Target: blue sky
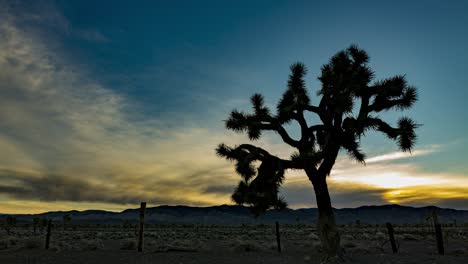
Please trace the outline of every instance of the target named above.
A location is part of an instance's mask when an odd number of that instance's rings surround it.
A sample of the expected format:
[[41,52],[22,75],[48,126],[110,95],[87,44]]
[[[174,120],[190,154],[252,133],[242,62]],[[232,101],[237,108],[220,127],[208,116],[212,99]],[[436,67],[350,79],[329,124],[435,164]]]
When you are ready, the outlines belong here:
[[[405,73],[408,81],[419,89],[419,100],[412,110],[402,113],[384,113],[384,117],[393,121],[401,115],[409,116],[424,125],[417,130],[419,137],[414,155],[378,162],[380,167],[356,167],[354,173],[396,170],[408,176],[432,179],[418,185],[431,186],[440,183],[433,179],[451,179],[447,186],[459,184],[458,192],[449,198],[401,200],[388,199],[388,185],[364,182],[372,194],[353,203],[346,203],[360,188],[341,191],[349,195],[334,204],[339,207],[396,202],[414,205],[433,204],[460,208],[466,201],[468,187],[467,113],[463,110],[468,78],[465,65],[468,60],[467,3],[463,1],[394,1],[385,3],[373,1],[31,1],[0,1],[2,24],[0,35],[2,69],[6,69],[0,79],[4,118],[0,131],[1,155],[0,200],[5,202],[4,211],[14,211],[19,201],[28,201],[31,206],[47,209],[46,201],[55,200],[55,208],[104,208],[116,210],[145,198],[152,203],[205,205],[229,202],[229,193],[238,181],[229,163],[215,158],[213,150],[219,142],[241,143],[248,138],[225,131],[222,122],[233,108],[247,109],[250,95],[257,91],[265,95],[267,103],[274,106],[285,88],[290,64],[301,60],[308,68],[307,84],[312,95],[320,85],[317,79],[321,67],[336,52],[355,43],[369,53],[377,79]],[[107,191],[114,193],[136,187],[140,195],[119,200],[117,193],[111,197],[79,193],[72,197],[62,194],[77,178],[101,191],[104,179],[111,179],[116,184]],[[397,151],[397,147],[382,136],[372,133],[362,142],[370,157],[384,156]],[[292,206],[314,206],[312,188],[307,196],[291,182],[284,191]],[[174,188],[164,196],[151,200],[151,190],[130,183],[132,178],[154,180],[154,185]],[[27,192],[41,183],[60,181],[64,190],[35,197]],[[193,174],[196,187],[188,197],[179,197],[176,190],[181,190],[185,175]],[[267,135],[264,144],[280,153],[287,153],[277,136]],[[348,162],[344,155],[336,171]],[[114,164],[122,165],[120,172],[116,172]],[[209,193],[212,188],[226,192]],[[184,164],[186,171],[180,171],[180,164]],[[343,190],[338,181],[336,190]]]
[[[84,65],[94,79],[144,105],[145,113],[152,115],[167,111],[177,111],[185,115],[189,112],[203,112],[203,121],[216,122],[210,115],[222,106],[216,105],[207,106],[204,97],[214,97],[221,102],[234,97],[245,100],[254,91],[264,92],[272,102],[283,92],[288,66],[295,61],[303,61],[309,68],[309,85],[312,90],[318,87],[317,77],[321,66],[337,51],[355,43],[369,52],[378,79],[398,74],[406,74],[409,81],[420,89],[421,99],[412,114],[420,119],[425,125],[427,140],[436,141],[448,138],[463,138],[467,129],[465,122],[455,122],[465,117],[461,107],[466,94],[463,84],[468,82],[463,63],[468,57],[466,50],[468,39],[465,27],[468,21],[465,15],[466,4],[454,2],[449,5],[440,1],[426,1],[423,8],[416,0],[412,3],[396,2],[384,4],[371,1],[359,1],[353,3],[342,1],[328,1],[324,2],[296,1],[289,3],[282,1],[241,1],[229,4],[218,1],[188,1],[165,3],[154,1],[143,1],[137,5],[129,5],[127,1],[116,1],[112,3],[88,1],[59,1],[57,7],[67,19],[71,29],[88,30],[96,32],[87,37],[59,33],[57,37],[64,49],[64,53],[77,63]],[[447,119],[454,121],[442,126]]]

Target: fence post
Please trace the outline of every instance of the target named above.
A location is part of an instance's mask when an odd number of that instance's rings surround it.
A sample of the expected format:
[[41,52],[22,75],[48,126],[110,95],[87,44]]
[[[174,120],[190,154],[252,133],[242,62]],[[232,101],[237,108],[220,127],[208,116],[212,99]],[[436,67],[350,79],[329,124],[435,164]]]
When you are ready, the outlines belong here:
[[144,223],[144,219],[146,206],[146,202],[141,202],[140,211],[140,219],[138,243],[138,252],[142,252],[143,250],[143,237]]
[[397,248],[394,236],[394,231],[393,227],[390,222],[389,224],[388,221],[386,224],[388,232],[391,245],[393,253],[397,253]]
[[280,239],[279,224],[277,220],[275,223],[276,228],[276,232],[277,248],[278,252],[282,253],[281,252],[281,246]]
[[49,219],[48,222],[47,229],[46,240],[45,245],[45,249],[49,249],[50,238],[51,232],[51,219]]
[[441,225],[440,223],[436,223],[435,225],[436,237],[438,252],[440,255],[444,255],[444,251],[443,238],[442,234]]

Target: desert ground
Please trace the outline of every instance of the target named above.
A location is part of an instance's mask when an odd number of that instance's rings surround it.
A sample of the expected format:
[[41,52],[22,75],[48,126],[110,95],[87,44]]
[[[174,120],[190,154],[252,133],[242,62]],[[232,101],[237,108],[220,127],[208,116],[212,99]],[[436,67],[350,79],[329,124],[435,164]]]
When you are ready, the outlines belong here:
[[[104,263],[141,264],[145,263],[184,264],[207,263],[272,263],[322,263],[323,255],[316,229],[312,226],[284,226],[280,228],[282,253],[278,253],[274,226],[262,225],[258,226],[226,227],[214,226],[207,227],[199,226],[184,227],[180,226],[155,226],[145,229],[144,252],[137,252],[137,235],[134,228],[110,227],[71,227],[65,230],[57,227],[52,230],[49,250],[44,250],[45,230],[37,230],[36,235],[31,228],[18,228],[10,230],[9,234],[3,229],[0,234],[0,263],[29,263],[33,264],[46,263],[62,263],[66,264],[79,263]],[[385,226],[342,226],[340,230],[342,234],[342,245],[345,250],[345,257],[341,262],[352,263],[468,263],[468,227],[447,226],[443,228],[445,251],[443,256],[438,254],[433,230],[427,226],[395,226],[395,235],[400,251],[396,254],[392,253]]]

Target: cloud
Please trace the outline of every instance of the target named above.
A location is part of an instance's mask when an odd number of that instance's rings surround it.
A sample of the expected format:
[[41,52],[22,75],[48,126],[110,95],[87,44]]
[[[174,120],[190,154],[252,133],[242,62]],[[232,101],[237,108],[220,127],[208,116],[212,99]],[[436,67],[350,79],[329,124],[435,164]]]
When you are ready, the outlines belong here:
[[[462,209],[468,209],[468,198],[466,194],[468,190],[468,183],[463,176],[456,177],[452,176],[445,177],[445,184],[436,184],[408,185],[405,186],[393,187],[371,184],[364,181],[357,180],[353,180],[353,174],[349,174],[349,179],[345,180],[333,176],[332,174],[328,180],[329,190],[333,206],[338,208],[349,207],[356,207],[366,205],[399,204],[413,206],[423,206],[434,205]],[[305,177],[299,178],[287,178],[281,190],[281,194],[285,197],[287,202],[294,208],[316,207],[316,200],[312,185]],[[440,177],[440,175],[427,175],[428,178],[436,177]],[[376,177],[384,177],[387,175],[381,174],[376,174]],[[405,172],[398,171],[398,172],[405,176]],[[373,171],[363,177],[369,176]]]
[[225,196],[230,196],[233,192],[235,188],[238,185],[210,185],[204,189],[204,193],[210,193],[219,194]]
[[73,178],[56,175],[33,175],[20,173],[13,171],[2,171],[0,174],[0,179],[16,183],[11,185],[4,184],[0,185],[0,193],[4,193],[16,198],[23,199],[28,199],[46,201],[98,201],[115,203],[117,200],[119,204],[126,201],[120,197],[116,199],[108,186],[92,184],[79,178]]
[[123,204],[134,203],[143,200],[153,203],[204,205],[230,201],[229,197],[223,198],[216,194],[204,193],[208,185],[225,183],[232,179],[233,170],[227,162],[216,157],[214,150],[219,142],[233,143],[239,136],[229,134],[222,130],[214,131],[210,128],[187,122],[190,118],[179,124],[177,119],[151,118],[142,119],[139,113],[132,111],[134,102],[91,79],[84,70],[60,56],[60,52],[49,48],[40,35],[22,30],[16,17],[10,14],[2,14],[5,19],[0,26],[1,41],[0,46],[0,111],[0,168],[3,172],[0,178],[0,195],[7,199],[55,201],[81,201]]
[[[201,185],[198,181],[202,181],[200,177],[189,180],[183,184],[176,179],[172,180],[160,180],[148,181],[148,188],[144,188],[145,185],[133,186],[131,182],[120,181],[113,184],[75,177],[59,175],[26,174],[13,171],[1,171],[0,174],[0,192],[14,198],[24,200],[37,200],[45,202],[57,201],[78,202],[94,202],[125,205],[132,205],[137,204],[141,201],[146,201],[152,204],[176,204],[211,205],[202,199],[194,200],[193,197]],[[182,190],[186,196],[177,194]],[[176,184],[177,188],[173,188]]]
[[75,35],[81,38],[91,42],[101,43],[105,43],[110,41],[110,39],[101,32],[96,29],[77,29],[79,30],[75,30]]
[[[354,207],[369,204],[387,204],[391,203],[418,206],[437,205],[463,209],[467,209],[468,199],[465,195],[468,191],[468,182],[465,175],[459,175],[443,173],[428,172],[411,163],[392,163],[388,160],[364,165],[353,163],[344,158],[339,158],[328,179],[328,184],[333,205],[339,208],[344,207]],[[303,172],[290,172],[282,189],[282,193],[288,202],[294,207],[315,207],[315,197],[312,186]]]
[[29,34],[42,33],[48,33],[48,41],[51,42],[51,38],[53,32],[59,33],[59,35],[85,40],[89,42],[102,43],[110,42],[110,39],[100,30],[96,28],[83,28],[73,24],[62,14],[53,1],[44,0],[38,1],[29,1],[25,2],[17,1],[11,1],[9,2],[0,0],[0,9],[1,7],[0,15],[4,19],[6,18],[11,21],[14,20],[14,24]]
[[[388,203],[383,196],[385,189],[358,183],[342,183],[338,181],[329,181],[329,190],[333,206],[340,208],[347,207],[356,207],[368,204],[384,204]],[[298,181],[287,181],[281,190],[281,194],[285,197],[288,204],[295,208],[305,208],[316,207],[316,200],[312,184],[305,179]]]
[[440,151],[441,147],[440,145],[432,145],[425,149],[420,149],[416,150],[411,153],[401,152],[395,152],[389,153],[382,155],[376,156],[366,159],[366,163],[369,164],[373,163],[390,161],[403,159],[417,156],[421,156],[429,154]]

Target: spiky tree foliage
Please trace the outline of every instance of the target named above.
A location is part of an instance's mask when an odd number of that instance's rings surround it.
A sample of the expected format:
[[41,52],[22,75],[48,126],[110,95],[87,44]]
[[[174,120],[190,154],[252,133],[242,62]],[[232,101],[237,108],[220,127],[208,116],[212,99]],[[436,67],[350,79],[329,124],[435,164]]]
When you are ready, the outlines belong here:
[[[275,131],[284,142],[297,150],[289,159],[283,159],[273,155],[261,148],[250,144],[243,144],[233,147],[220,144],[217,149],[217,154],[235,163],[236,171],[241,175],[242,179],[232,195],[233,200],[239,204],[246,204],[252,207],[255,213],[259,214],[271,208],[284,208],[286,203],[278,194],[279,187],[283,183],[285,171],[289,169],[304,170],[315,190],[319,212],[319,227],[322,243],[329,256],[337,255],[339,251],[339,236],[337,232],[326,180],[334,164],[340,149],[344,149],[351,158],[364,164],[366,156],[360,148],[362,136],[368,131],[373,130],[381,132],[396,143],[402,151],[411,151],[416,139],[415,129],[418,125],[408,117],[402,117],[394,127],[379,117],[379,113],[390,110],[404,110],[410,108],[417,99],[417,90],[406,82],[405,76],[399,75],[380,81],[374,81],[374,73],[368,66],[369,57],[365,51],[353,45],[333,56],[328,63],[322,66],[319,78],[321,86],[317,93],[320,98],[318,105],[313,105],[306,89],[304,78],[307,69],[300,63],[291,65],[287,88],[277,105],[275,114],[265,106],[263,96],[255,93],[251,98],[252,114],[234,110],[225,122],[226,128],[238,132],[245,132],[252,141],[258,140],[264,131]],[[302,134],[299,139],[293,139],[288,133],[284,126],[291,122],[298,122]],[[304,114],[308,112],[315,114],[321,121],[317,124],[308,124]]]

